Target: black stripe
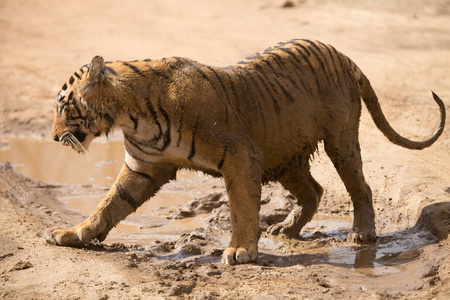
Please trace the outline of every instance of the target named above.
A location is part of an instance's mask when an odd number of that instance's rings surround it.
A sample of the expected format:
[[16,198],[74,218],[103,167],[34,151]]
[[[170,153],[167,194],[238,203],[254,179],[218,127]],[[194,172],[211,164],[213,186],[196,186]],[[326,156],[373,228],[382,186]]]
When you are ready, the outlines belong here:
[[[323,69],[324,74],[329,84],[331,85],[331,83],[338,88],[338,87],[335,81],[331,78],[330,79],[330,74],[332,77],[331,68],[325,55],[322,50],[318,47],[316,43],[313,42],[308,40],[303,40],[309,43],[314,49],[311,49],[311,51],[316,57],[320,64]],[[319,53],[323,59],[323,60],[319,57]],[[313,50],[315,49],[318,51],[317,52]]]
[[129,147],[127,143],[125,143],[125,149],[129,156],[130,156],[134,159],[141,162],[148,164],[154,164],[153,162],[147,161],[143,159],[138,157],[134,154],[132,153],[130,148]]
[[[261,86],[259,85],[253,77],[249,70],[243,67],[242,67],[238,69],[241,70],[246,73],[244,75],[243,73],[243,78],[249,78],[252,83],[254,86],[256,91],[259,93],[260,97],[259,99],[262,99],[264,103],[265,104],[266,104],[266,100],[261,90],[262,90]],[[257,102],[262,102],[260,101],[259,101]]]
[[[126,140],[128,142],[134,147],[138,149],[141,152],[147,155],[152,156],[162,156],[162,154],[158,152],[149,152],[145,151],[140,147],[140,143],[136,141],[129,136],[124,134],[124,137]],[[157,150],[159,149],[151,148]],[[142,145],[145,146],[147,145]]]
[[126,62],[122,62],[122,64],[128,67],[136,73],[141,76],[146,78],[145,74],[142,73],[139,69],[139,68]]
[[71,91],[68,96],[68,98],[69,102],[72,98],[74,93],[72,92],[74,91]]
[[69,80],[69,84],[71,84],[72,85],[74,81],[74,79],[72,75]]
[[160,96],[158,99],[158,107],[159,111],[164,118],[166,122],[166,130],[163,136],[163,139],[164,143],[160,151],[164,151],[169,145],[171,141],[171,136],[170,132],[171,128],[171,121],[166,111],[162,108],[161,101],[162,100]]
[[78,77],[76,78],[81,79],[80,75],[76,72],[74,73],[75,77]]
[[[278,69],[275,68],[270,61],[270,60],[267,59],[261,60],[265,63],[273,70],[276,72],[276,71],[283,70],[281,71],[287,70],[287,69],[284,63],[281,59],[281,58],[278,54],[271,52],[267,54],[268,57],[272,56],[273,57],[273,61],[278,64]],[[291,76],[287,76],[288,81],[289,80],[290,80],[294,87],[298,88],[296,84],[292,79]],[[286,78],[286,76],[283,75],[283,73],[277,73],[277,76],[280,77]],[[283,88],[277,80],[278,86],[282,89],[283,93],[285,93],[285,91],[283,91],[284,87]]]
[[187,64],[197,70],[200,75],[207,81],[214,90],[219,99],[224,107],[225,111],[225,120],[227,128],[228,130],[229,124],[229,115],[227,103],[223,100],[219,93],[209,78],[198,66],[193,63],[189,61],[186,61],[186,65]]
[[121,184],[117,183],[116,185],[116,189],[120,198],[132,206],[134,210],[138,210],[136,209],[140,206],[130,194],[126,191],[123,188]]
[[[281,56],[276,53],[272,52],[272,53],[268,54],[275,57],[274,59],[282,70],[286,70],[287,68],[285,64],[285,63],[281,57]],[[292,84],[292,85],[298,89],[299,89],[298,85],[297,84],[292,77],[293,76],[288,75],[287,78]],[[308,89],[300,76],[299,77],[300,83],[302,86],[304,91],[308,91]],[[297,70],[294,69],[294,71],[297,75],[297,76],[299,75],[297,71]],[[292,63],[292,64],[296,65],[293,63]]]
[[278,54],[274,52],[271,52],[267,54],[269,57],[273,57],[273,59],[278,65],[281,70],[285,70],[286,68],[286,67],[282,59]]
[[[285,97],[290,99],[291,102],[295,101],[294,100],[292,96],[287,91],[282,84],[278,81],[276,77],[274,77],[273,80],[278,86],[282,92]],[[266,75],[264,71],[260,65],[256,64],[255,67],[257,67],[261,72],[271,86],[275,93],[279,94],[276,90],[273,84],[272,85],[272,80],[269,80]],[[276,70],[269,61],[265,59],[261,59],[262,62],[267,64],[271,70],[275,71]],[[284,67],[281,67],[280,63],[279,66],[282,68],[280,69],[284,69]],[[294,82],[294,86],[296,86]]]
[[147,108],[155,122],[155,123],[158,127],[159,132],[158,133],[152,140],[152,141],[156,142],[161,138],[162,134],[162,127],[158,120],[157,115],[152,103],[151,104],[150,97],[149,99],[148,97],[144,99],[146,103]]
[[129,167],[127,163],[124,163],[128,170],[132,173],[140,176],[143,177],[149,181],[153,182],[154,183],[155,183],[155,179],[153,178],[149,175],[145,173],[140,172],[133,170]]
[[347,61],[349,66],[352,67],[352,63],[349,57],[347,56],[344,57],[348,60]]
[[218,96],[220,95],[219,93],[212,82],[211,81],[209,77],[196,65],[194,63],[188,62],[188,64],[198,71],[198,72],[209,84],[214,90]]
[[75,117],[71,118],[71,122],[72,121],[80,119],[84,121],[86,120],[86,117],[80,116]]
[[[242,106],[240,105],[241,103],[245,105],[247,109],[251,106],[251,102],[250,104],[245,98],[247,94],[251,94],[248,87],[248,83],[247,82],[247,87],[244,87],[241,83],[243,82],[242,75],[238,70],[241,67],[237,67],[233,68],[228,68],[224,71],[227,77],[230,82],[231,89],[237,106],[239,110],[242,110]],[[252,102],[254,102],[253,96],[252,98]]]
[[[303,49],[308,57],[311,55],[309,48],[306,47],[297,41],[292,43],[294,44],[292,45],[294,45]],[[309,40],[305,40],[303,41],[307,41]]]
[[110,114],[106,113],[102,114],[101,112],[100,117],[105,119],[107,122],[109,126],[109,127],[113,126],[115,121],[114,120]]
[[226,144],[220,161],[218,165],[218,170],[220,170],[222,168],[225,161],[226,156],[227,152],[227,146]]
[[134,130],[136,131],[138,127],[138,119],[133,116],[130,114],[129,115],[130,120],[134,123]]
[[289,102],[294,102],[294,98],[292,96],[279,81],[275,78],[274,77],[275,82],[279,87],[282,91],[283,95],[291,101]]
[[197,116],[197,119],[195,124],[193,128],[192,138],[191,143],[191,149],[188,158],[188,160],[192,160],[193,156],[194,156],[196,151],[195,148],[195,141],[198,128],[199,122],[199,116]]
[[62,97],[60,93],[58,96],[57,102],[61,104],[64,100],[66,97],[65,95],[63,96]]
[[320,93],[322,89],[321,88],[320,82],[315,71],[315,70],[306,54],[301,51],[300,50],[300,49],[296,47],[295,49],[302,57],[309,67],[311,71],[314,76],[316,83],[318,89]]
[[226,185],[226,189],[228,196],[229,194],[229,193],[234,181],[234,179],[232,180],[227,184]]
[[305,52],[308,51],[308,52],[311,51],[311,52],[315,57],[321,66],[327,79],[328,79],[328,77],[326,73],[324,61],[319,57],[319,55],[320,53],[323,57],[323,55],[318,47],[313,42],[306,40],[305,41],[310,43],[310,45],[316,48],[319,52],[319,54],[315,51],[311,48],[309,48],[299,43],[295,44],[299,47],[302,48]]
[[[342,53],[338,52],[331,44],[330,47],[333,52],[337,57],[338,58],[341,69],[341,73],[339,77],[340,79],[345,73],[345,69],[343,63],[341,59]],[[344,87],[342,87],[342,91],[345,91]],[[341,82],[341,80],[338,81]]]
[[276,92],[272,83],[267,77],[264,73],[261,67],[262,66],[256,65],[254,66],[259,70],[254,73],[258,76],[258,77],[260,81],[268,93],[270,97],[272,100],[274,108],[277,114],[280,114],[281,110],[281,109],[276,98],[275,97],[271,92],[269,88],[266,83],[261,77],[262,76],[266,79],[274,91]]
[[[245,75],[243,73],[241,77],[239,78],[243,79],[251,98],[252,98],[254,103],[258,106],[261,118],[262,124],[263,122],[264,134],[264,141],[265,139],[267,126],[266,125],[266,119],[263,112],[262,105],[261,101],[255,100],[253,90],[250,86]],[[257,84],[253,78],[245,68],[236,68],[236,71],[240,72],[241,71],[245,72],[250,80],[251,80],[253,85],[256,87],[256,91],[260,94],[260,99],[265,99],[265,98]]]
[[[264,134],[264,138],[266,134],[266,126],[264,114],[262,110],[262,107],[260,101],[255,101],[255,96],[247,80],[243,74],[242,75],[241,70],[244,68],[239,67],[235,67],[234,71],[238,77],[239,81],[244,82],[245,87],[243,87],[243,95],[244,95],[242,100],[246,105],[248,109],[248,111],[253,111],[258,110],[260,114],[264,130],[263,129]],[[251,100],[251,104],[250,102],[249,100]],[[251,118],[250,121],[251,123]]]
[[337,85],[341,92],[344,92],[344,90],[341,84],[340,83],[339,76],[336,63],[332,52],[331,51],[329,45],[326,45],[320,42],[319,42],[322,46],[326,48],[332,61],[334,70],[335,72],[336,85]]
[[60,107],[59,111],[59,115],[62,115],[64,111],[68,112],[69,110],[69,102],[67,102],[63,103]]
[[67,83],[64,83],[63,87],[62,88],[63,92],[64,91],[67,89]]
[[114,75],[117,75],[117,73],[113,68],[106,66],[105,69],[108,73],[110,73]]
[[222,80],[218,74],[216,70],[215,70],[210,66],[206,66],[216,77],[218,80],[221,86],[223,91],[224,91],[226,99],[230,102],[230,98],[229,97],[228,92]]
[[241,99],[240,99],[237,93],[236,87],[234,81],[232,77],[229,73],[225,71],[224,73],[227,77],[229,81],[230,85],[230,88],[232,93],[235,100],[235,105],[238,111],[241,112],[241,107],[239,104],[240,100],[243,100]]
[[178,147],[180,146],[181,138],[182,137],[181,130],[183,125],[184,119],[185,105],[184,101],[183,101],[180,108],[181,114],[179,121],[179,126],[177,130],[178,134],[179,134],[178,139],[176,145]]
[[72,104],[76,110],[79,116],[85,120],[86,120],[86,116],[82,117],[82,113],[79,107],[76,99],[75,98],[72,102]]
[[[155,74],[160,78],[164,78],[164,79],[168,80],[170,79],[168,75],[163,72],[157,70],[149,66],[146,66],[147,69]],[[169,64],[166,65],[170,66]]]

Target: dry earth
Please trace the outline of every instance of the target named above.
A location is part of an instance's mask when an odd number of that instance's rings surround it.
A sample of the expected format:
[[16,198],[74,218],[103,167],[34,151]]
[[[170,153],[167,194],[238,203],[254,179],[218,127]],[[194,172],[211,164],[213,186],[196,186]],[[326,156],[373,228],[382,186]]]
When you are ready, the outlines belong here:
[[[87,195],[104,192],[104,187],[93,185],[51,184],[27,178],[15,172],[9,163],[0,164],[0,297],[7,299],[140,299],[178,297],[201,299],[230,298],[236,299],[361,298],[384,299],[450,299],[450,142],[449,125],[435,145],[422,151],[410,151],[390,144],[376,128],[363,108],[360,136],[366,178],[373,191],[379,242],[371,247],[352,248],[346,245],[344,237],[350,226],[352,211],[348,195],[323,151],[313,162],[313,174],[326,190],[316,219],[297,240],[287,240],[263,235],[259,263],[229,267],[220,263],[220,254],[230,235],[226,201],[220,181],[199,175],[196,181],[203,194],[184,206],[177,206],[160,218],[189,218],[198,214],[208,214],[202,227],[175,238],[146,244],[96,244],[83,249],[64,248],[44,244],[42,231],[52,225],[73,226],[85,217],[59,202],[58,197],[78,193]],[[424,139],[436,128],[439,116],[437,107],[431,98],[430,89],[440,95],[450,111],[450,1],[438,0],[398,1],[296,0],[290,8],[278,1],[136,1],[32,1],[2,0],[0,4],[0,137],[49,137],[53,101],[57,91],[70,74],[98,54],[109,60],[126,60],[172,56],[187,56],[205,63],[226,66],[278,42],[294,38],[311,38],[330,43],[353,59],[370,79],[388,119],[401,134],[413,139]],[[276,184],[264,188],[261,224],[262,229],[284,215],[292,203],[292,198]],[[186,188],[181,182],[167,185],[166,190]],[[8,143],[1,140],[0,149],[7,149]],[[30,153],[30,160],[41,159]]]

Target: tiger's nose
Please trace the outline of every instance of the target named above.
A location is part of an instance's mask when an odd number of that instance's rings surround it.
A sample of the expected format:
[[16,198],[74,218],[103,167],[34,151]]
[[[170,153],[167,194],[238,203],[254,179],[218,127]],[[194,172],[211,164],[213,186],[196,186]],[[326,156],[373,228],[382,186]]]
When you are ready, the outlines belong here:
[[56,133],[53,137],[53,140],[57,142],[59,142],[59,138],[57,134]]

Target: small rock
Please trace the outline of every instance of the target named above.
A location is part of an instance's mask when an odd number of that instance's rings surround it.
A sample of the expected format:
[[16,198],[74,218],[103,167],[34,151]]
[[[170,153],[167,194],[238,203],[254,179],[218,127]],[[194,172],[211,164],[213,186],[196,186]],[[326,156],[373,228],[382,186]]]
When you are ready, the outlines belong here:
[[281,5],[282,8],[290,8],[295,6],[295,5],[292,1],[286,0],[288,1],[284,1]]
[[26,261],[26,262],[21,261],[17,263],[10,271],[14,271],[27,269],[33,267],[33,266],[30,262]]

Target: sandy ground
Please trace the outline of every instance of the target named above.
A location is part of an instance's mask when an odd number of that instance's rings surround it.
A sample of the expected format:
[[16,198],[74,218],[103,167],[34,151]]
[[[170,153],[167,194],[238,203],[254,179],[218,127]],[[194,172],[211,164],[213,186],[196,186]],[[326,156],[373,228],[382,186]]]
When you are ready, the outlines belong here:
[[[85,217],[57,201],[60,196],[76,193],[93,194],[104,191],[102,187],[90,185],[57,185],[29,179],[15,172],[9,163],[0,164],[0,298],[13,299],[140,299],[178,297],[201,299],[229,298],[237,299],[344,298],[401,299],[405,298],[450,299],[450,142],[449,125],[435,145],[422,151],[410,151],[390,144],[375,126],[363,108],[360,136],[366,178],[373,191],[377,228],[381,240],[373,247],[349,248],[343,238],[350,227],[352,209],[348,195],[323,151],[313,162],[313,174],[326,190],[315,220],[299,239],[289,240],[262,235],[259,263],[229,267],[220,263],[220,254],[230,235],[227,204],[220,181],[202,177],[198,182],[203,195],[186,205],[173,207],[171,212],[162,218],[188,218],[198,214],[208,214],[204,226],[170,241],[163,240],[149,244],[99,244],[80,249],[51,246],[43,242],[42,231],[51,225],[73,226]],[[296,0],[291,8],[283,8],[280,1],[112,1],[32,1],[2,0],[0,6],[0,136],[49,137],[54,97],[67,77],[97,54],[108,60],[127,60],[173,56],[185,56],[217,66],[226,66],[278,42],[296,38],[313,38],[332,44],[353,59],[370,79],[388,119],[401,134],[413,139],[425,139],[437,127],[439,114],[429,90],[436,91],[450,110],[450,1],[348,1]],[[263,229],[287,213],[293,199],[276,184],[264,188],[261,225]],[[339,260],[339,251],[352,252],[351,260]],[[171,183],[166,189],[183,189],[183,183]],[[344,229],[333,226],[342,219]]]

